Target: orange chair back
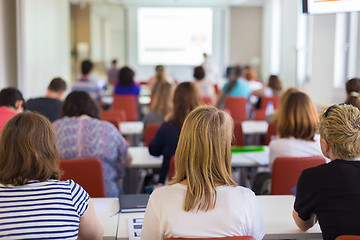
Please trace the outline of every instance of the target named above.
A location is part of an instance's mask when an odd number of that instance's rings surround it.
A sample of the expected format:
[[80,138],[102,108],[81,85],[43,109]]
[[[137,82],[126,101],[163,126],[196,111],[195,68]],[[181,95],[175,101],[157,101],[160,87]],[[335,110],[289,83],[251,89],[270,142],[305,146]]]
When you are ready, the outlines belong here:
[[270,124],[269,122],[267,133],[266,132],[265,144],[263,145],[269,145],[270,142],[272,137],[277,135],[277,122],[272,122]]
[[313,156],[309,157],[282,157],[276,158],[273,165],[271,187],[271,195],[294,195],[291,191],[297,184],[298,179],[302,171],[308,168],[314,167],[322,164],[326,163],[324,156]]
[[262,97],[261,104],[261,109],[264,109],[265,110],[267,106],[268,102],[272,102],[273,104],[274,110],[278,109],[279,105],[280,105],[280,101],[281,97],[279,96],[274,96],[272,97]]
[[241,97],[237,97],[228,96],[225,100],[225,104],[224,108],[228,110],[229,110],[230,114],[234,120],[235,121],[241,121],[248,120],[248,114],[247,105],[248,101],[247,98]]
[[213,101],[211,97],[202,97],[203,103],[204,104],[212,106],[214,105]]
[[126,121],[136,121],[138,120],[137,109],[138,108],[137,99],[134,95],[114,95],[113,98],[113,102],[112,109],[115,110],[123,110],[126,114]]
[[74,180],[74,181],[80,185],[89,193],[90,197],[105,197],[104,181],[103,177],[102,164],[99,158],[80,158],[78,159],[60,159],[59,166],[64,172],[60,180],[63,181],[70,179]]
[[230,237],[226,237],[210,238],[167,238],[164,240],[181,240],[185,239],[198,240],[255,240],[255,238],[251,236],[232,236]]
[[338,236],[335,240],[360,240],[360,235],[340,235],[342,236]]
[[232,145],[235,146],[244,146],[244,137],[242,127],[241,121],[234,121],[234,138],[232,142]]
[[144,144],[148,147],[153,139],[155,138],[156,133],[160,127],[162,125],[160,124],[147,124],[145,128]]
[[168,175],[168,179],[169,181],[172,180],[175,175],[175,159],[173,155],[170,161]]
[[125,122],[126,120],[126,112],[123,110],[102,110],[100,114],[100,119],[106,121],[107,121],[111,123],[118,129],[119,129],[119,126],[120,122]]

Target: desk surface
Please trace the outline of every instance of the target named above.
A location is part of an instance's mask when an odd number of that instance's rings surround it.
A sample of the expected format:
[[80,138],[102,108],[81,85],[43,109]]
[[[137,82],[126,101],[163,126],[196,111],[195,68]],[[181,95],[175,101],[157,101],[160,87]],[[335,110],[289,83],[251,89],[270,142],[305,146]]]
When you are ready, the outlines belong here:
[[[251,167],[264,166],[268,165],[269,159],[269,150],[267,146],[265,146],[265,152],[241,153],[236,153],[232,154],[232,167]],[[162,157],[155,157],[150,155],[147,147],[129,147],[129,152],[133,158],[132,165],[133,168],[160,168],[162,163]]]
[[[295,197],[288,195],[280,196],[282,195],[269,195],[265,196],[257,196],[262,213],[265,222],[266,228],[266,234],[264,239],[321,239],[322,237],[321,231],[319,225],[317,224],[306,232],[301,231],[296,225],[292,217],[292,213],[293,205]],[[117,235],[117,239],[123,240],[128,239],[128,226],[127,219],[130,217],[143,217],[144,213],[128,213],[126,214],[121,214],[119,219],[119,223]]]
[[116,238],[118,222],[119,220],[119,214],[115,214],[119,211],[119,202],[118,198],[92,198],[92,202],[93,202],[96,214],[99,220],[101,225],[104,230],[104,234],[103,239],[106,240],[110,239],[113,240]]

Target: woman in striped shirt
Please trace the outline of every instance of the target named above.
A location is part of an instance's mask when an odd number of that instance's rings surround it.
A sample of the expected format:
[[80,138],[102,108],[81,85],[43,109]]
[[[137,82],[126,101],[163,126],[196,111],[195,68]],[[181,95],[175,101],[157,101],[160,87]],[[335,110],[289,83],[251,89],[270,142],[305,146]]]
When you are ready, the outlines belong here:
[[71,180],[65,181],[59,181],[61,173],[58,164],[59,154],[56,144],[55,134],[51,123],[39,113],[24,112],[16,115],[8,121],[2,130],[0,141],[0,239],[78,239],[102,239],[103,231],[96,217],[93,205],[88,194],[82,187]]

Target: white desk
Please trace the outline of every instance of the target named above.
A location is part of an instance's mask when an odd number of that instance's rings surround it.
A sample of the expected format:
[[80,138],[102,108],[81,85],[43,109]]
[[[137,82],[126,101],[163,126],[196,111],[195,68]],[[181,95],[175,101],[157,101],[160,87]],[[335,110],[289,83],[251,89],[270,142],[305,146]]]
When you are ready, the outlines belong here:
[[96,214],[99,220],[101,225],[104,230],[104,234],[103,239],[106,240],[110,239],[112,240],[116,239],[117,230],[119,219],[119,214],[115,214],[119,211],[119,202],[118,198],[92,198],[92,202],[93,202]]
[[[265,222],[266,230],[266,234],[264,239],[322,239],[321,231],[319,225],[317,224],[306,232],[301,231],[296,225],[292,217],[292,213],[293,205],[295,197],[290,195],[278,196],[274,196],[268,195],[266,196],[257,196],[262,214]],[[117,240],[128,240],[128,229],[127,222],[129,217],[142,217],[145,213],[128,213],[126,214],[121,214],[119,219],[119,223],[117,235]]]

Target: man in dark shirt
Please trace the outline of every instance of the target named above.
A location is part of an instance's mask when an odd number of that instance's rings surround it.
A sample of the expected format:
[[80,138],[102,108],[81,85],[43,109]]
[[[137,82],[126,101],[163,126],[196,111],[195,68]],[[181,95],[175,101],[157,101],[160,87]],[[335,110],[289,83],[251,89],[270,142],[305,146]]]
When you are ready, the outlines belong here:
[[58,77],[59,78],[54,78],[51,82],[48,87],[46,96],[39,98],[31,99],[26,102],[26,109],[34,112],[37,112],[45,116],[52,122],[59,118],[60,118],[61,107],[63,95],[66,88],[66,82],[62,78]]
[[313,226],[318,219],[323,235],[323,239],[334,239],[338,236],[343,235],[360,235],[360,146],[360,113],[359,109],[350,105],[333,105],[325,111],[320,120],[320,134],[321,138],[320,142],[322,151],[325,157],[330,158],[331,162],[326,164],[304,170],[298,180],[296,198],[294,206],[293,216],[296,223],[301,230],[305,231]]

